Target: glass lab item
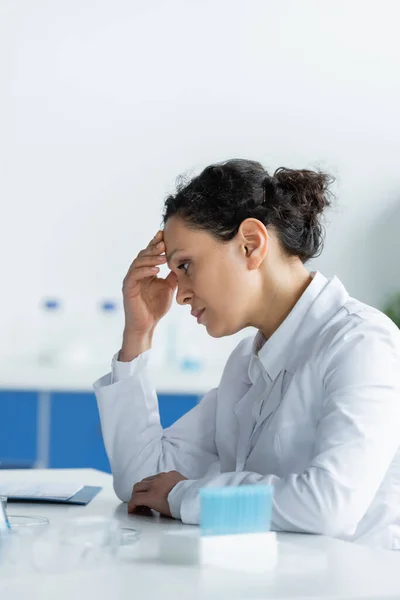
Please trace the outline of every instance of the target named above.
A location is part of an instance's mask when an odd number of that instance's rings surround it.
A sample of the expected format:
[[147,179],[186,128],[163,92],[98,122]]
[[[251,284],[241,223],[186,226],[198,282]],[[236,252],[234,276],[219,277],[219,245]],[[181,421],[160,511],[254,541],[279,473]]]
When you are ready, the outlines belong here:
[[117,521],[100,516],[92,516],[67,520],[59,529],[49,530],[48,534],[40,537],[36,542],[34,548],[34,560],[35,568],[42,572],[68,572],[81,569],[96,568],[107,565],[118,559],[126,559],[129,555],[131,547],[137,543],[138,535],[135,530],[121,528]]
[[18,577],[21,573],[25,573],[33,570],[33,565],[32,556],[34,543],[38,536],[42,534],[46,529],[49,523],[48,518],[23,515],[9,515],[7,508],[7,498],[1,495],[0,500],[0,564],[1,572],[6,574],[10,577],[14,576]]
[[46,526],[49,524],[49,520],[45,517],[40,517],[24,515],[13,515],[9,513],[7,502],[8,500],[6,496],[0,496],[0,532],[6,527],[13,532],[17,530],[21,530],[23,528],[34,528],[38,529]]

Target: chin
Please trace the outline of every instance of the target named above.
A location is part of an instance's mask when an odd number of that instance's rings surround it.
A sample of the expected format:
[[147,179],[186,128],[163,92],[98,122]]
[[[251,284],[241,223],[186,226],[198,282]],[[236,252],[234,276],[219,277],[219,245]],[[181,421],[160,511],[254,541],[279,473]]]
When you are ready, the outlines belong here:
[[207,327],[207,333],[212,337],[218,339],[216,338],[221,338],[226,336],[227,334],[224,333],[219,331],[218,332],[210,330]]
[[237,328],[229,327],[226,325],[220,324],[220,326],[218,327],[214,327],[210,324],[205,324],[205,325],[207,332],[211,337],[216,338],[220,338],[232,335],[238,332],[242,328]]

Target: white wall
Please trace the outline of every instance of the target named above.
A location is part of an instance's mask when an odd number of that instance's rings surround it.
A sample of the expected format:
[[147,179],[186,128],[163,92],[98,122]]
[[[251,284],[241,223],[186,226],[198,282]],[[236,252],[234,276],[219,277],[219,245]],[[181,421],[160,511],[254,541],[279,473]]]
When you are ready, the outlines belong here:
[[[158,228],[163,200],[180,172],[199,169],[211,162],[236,156],[257,159],[272,169],[282,165],[294,167],[321,165],[337,175],[338,204],[330,215],[326,248],[315,264],[328,275],[338,274],[353,295],[378,307],[393,289],[400,289],[399,255],[400,195],[399,151],[400,147],[400,43],[398,33],[399,6],[397,1],[289,0],[136,1],[130,0],[0,0],[0,187],[1,209],[0,242],[3,333],[10,330],[10,323],[25,323],[22,332],[14,327],[13,348],[21,348],[29,318],[23,319],[46,293],[90,306],[101,297],[120,297],[121,281],[132,259]],[[11,347],[7,333],[2,334],[2,346]]]

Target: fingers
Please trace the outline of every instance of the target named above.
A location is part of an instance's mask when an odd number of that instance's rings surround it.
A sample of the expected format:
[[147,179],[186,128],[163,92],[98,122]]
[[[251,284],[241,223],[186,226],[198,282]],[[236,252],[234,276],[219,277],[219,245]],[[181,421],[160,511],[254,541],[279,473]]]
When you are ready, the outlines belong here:
[[164,235],[162,230],[161,230],[157,232],[157,233],[149,243],[146,249],[142,250],[143,255],[144,254],[153,254],[158,252],[159,253],[163,252],[165,250]]
[[162,239],[162,232],[159,232],[160,235],[157,234],[145,249],[141,250],[130,266],[126,277],[131,276],[132,272],[141,267],[153,267],[158,265],[165,264],[167,260],[165,254],[161,254],[165,251],[165,245]]
[[128,513],[134,513],[138,507],[144,506],[171,517],[170,507],[168,501],[168,496],[171,490],[177,483],[187,478],[175,470],[169,472],[163,472],[146,478],[134,485],[131,497],[128,506]]
[[128,288],[132,287],[139,281],[148,277],[152,277],[156,276],[160,269],[157,267],[142,267],[135,270],[134,274],[127,275],[124,280],[124,288]]
[[157,247],[157,246],[161,247],[164,243],[163,238],[163,231],[159,230],[153,238],[149,243],[146,249],[147,250],[153,249]]
[[128,513],[131,513],[135,511],[137,507],[146,507],[150,508],[150,506],[148,506],[149,502],[149,492],[147,491],[143,491],[139,492],[134,492],[128,504]]
[[[124,280],[124,287],[128,286],[129,287],[133,286],[139,281],[148,277],[155,277],[160,271],[158,265],[166,264],[167,260],[165,253],[165,244],[163,240],[163,231],[160,230],[150,242],[146,248],[140,251],[130,266]],[[170,281],[170,284],[172,289],[176,288]]]
[[157,265],[161,265],[166,263],[166,257],[161,255],[153,256],[144,256],[139,254],[137,258],[133,262],[130,267],[125,278],[125,280],[133,284],[137,281],[144,278],[144,277],[153,276],[158,273],[160,269],[159,269]]
[[146,507],[146,502],[149,498],[150,491],[152,487],[152,483],[162,475],[166,473],[160,473],[155,475],[145,478],[141,481],[136,483],[133,487],[132,494],[131,498],[128,504],[128,513],[134,512],[138,507]]
[[150,488],[150,484],[149,481],[144,480],[135,484],[133,488],[133,494],[138,492],[142,492],[146,491]]
[[136,506],[133,512],[137,515],[149,516],[153,516],[152,509],[146,506]]
[[138,256],[145,256],[156,255],[160,254],[165,251],[165,245],[164,241],[162,241],[155,243],[156,244],[151,243],[144,249],[139,252]]
[[148,256],[138,256],[134,261],[132,267],[136,268],[144,266],[155,266],[159,264],[164,264],[166,261],[166,256],[164,255],[151,256],[147,255]]
[[152,239],[149,244],[156,244],[162,240],[163,240],[163,230],[159,230]]
[[[143,494],[146,494],[149,490],[151,486],[151,480],[157,476],[153,476],[152,478],[148,478],[137,483],[133,486],[132,495],[130,500],[128,504],[128,513],[132,512],[139,506],[145,505]],[[142,498],[142,500],[139,499]]]

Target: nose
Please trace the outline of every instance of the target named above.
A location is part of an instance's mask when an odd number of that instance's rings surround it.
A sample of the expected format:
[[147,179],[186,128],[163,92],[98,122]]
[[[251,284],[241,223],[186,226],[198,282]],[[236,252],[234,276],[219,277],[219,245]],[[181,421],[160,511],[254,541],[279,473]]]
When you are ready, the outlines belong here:
[[176,298],[177,303],[181,305],[185,305],[190,303],[192,298],[192,293],[186,286],[182,286],[182,284],[178,282],[178,286]]

